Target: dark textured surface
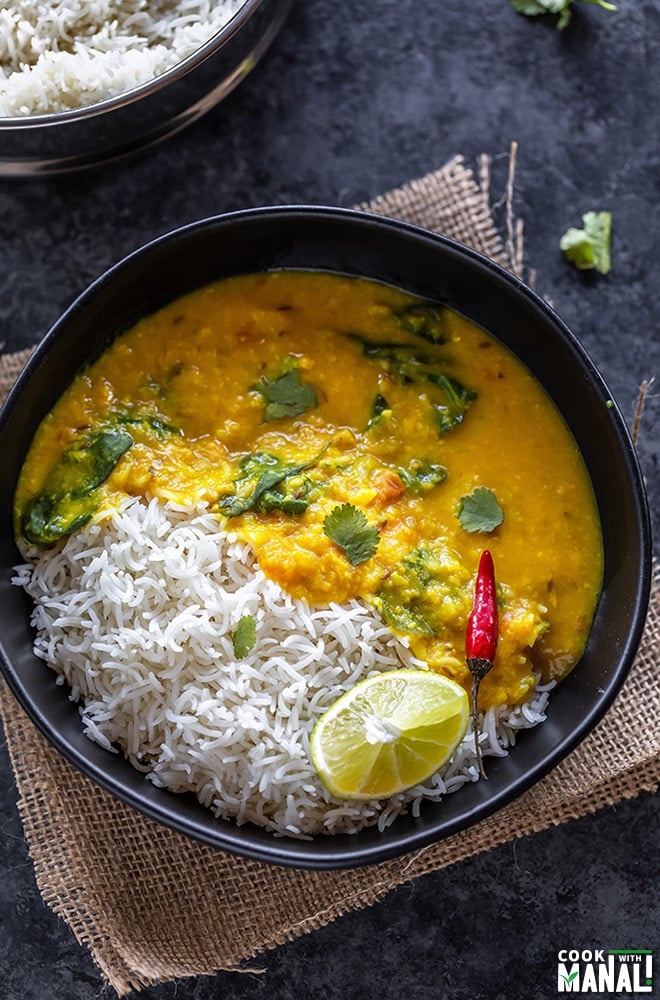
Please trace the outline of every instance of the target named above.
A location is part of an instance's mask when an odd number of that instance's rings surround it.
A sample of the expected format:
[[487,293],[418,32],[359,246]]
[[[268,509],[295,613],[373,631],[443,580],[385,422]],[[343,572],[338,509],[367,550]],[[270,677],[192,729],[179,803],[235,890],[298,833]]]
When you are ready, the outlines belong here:
[[[154,235],[205,215],[259,204],[297,202],[352,204],[437,167],[456,152],[503,154],[495,162],[494,195],[503,193],[508,142],[520,142],[515,210],[526,219],[526,261],[538,271],[538,284],[589,350],[628,419],[642,378],[660,374],[660,305],[657,294],[657,262],[660,257],[660,150],[657,125],[660,0],[620,0],[617,14],[583,4],[566,31],[516,15],[506,0],[386,0],[338,5],[327,0],[300,0],[286,28],[261,66],[226,102],[178,138],[127,163],[48,181],[2,182],[0,189],[0,335],[8,350],[34,343],[91,278]],[[148,1000],[231,998],[289,1000],[308,997],[431,1000],[518,1000],[556,995],[556,952],[560,947],[653,948],[658,940],[657,867],[658,797],[645,796],[491,852],[403,888],[372,909],[352,915],[264,957],[262,976],[228,974],[145,990]],[[39,899],[15,807],[15,793],[4,751],[1,760],[0,999],[80,1000],[112,994],[83,950]],[[556,249],[561,233],[589,209],[611,209],[614,215],[613,271],[606,279],[578,274]],[[645,414],[639,448],[659,529],[658,392]]]

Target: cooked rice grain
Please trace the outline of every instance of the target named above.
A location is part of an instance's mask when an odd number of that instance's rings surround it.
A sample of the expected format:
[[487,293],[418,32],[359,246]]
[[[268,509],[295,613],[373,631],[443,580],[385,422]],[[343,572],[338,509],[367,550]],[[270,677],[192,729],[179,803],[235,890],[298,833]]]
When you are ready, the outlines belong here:
[[[145,771],[155,784],[179,792],[190,790],[218,816],[256,823],[285,836],[308,836],[323,832],[353,832],[376,823],[383,829],[410,805],[417,816],[423,798],[437,799],[478,777],[470,731],[451,762],[424,785],[384,802],[344,802],[331,797],[320,781],[309,757],[309,736],[316,720],[344,691],[377,671],[419,666],[403,639],[394,636],[368,604],[354,600],[317,609],[293,598],[261,572],[251,547],[221,528],[217,518],[201,507],[193,511],[154,500],[148,506],[131,499],[119,510],[73,534],[62,547],[34,554],[34,561],[18,568],[15,580],[34,598],[35,651],[70,685],[72,699],[80,701],[85,734],[109,750],[119,746],[135,766]],[[481,736],[484,755],[506,755],[518,730],[543,722],[549,688],[539,688],[524,707],[488,711]],[[257,623],[256,644],[247,657],[237,661],[230,636],[242,615],[252,615]]]
[[10,7],[0,7],[0,117],[15,117],[59,112],[87,106],[131,90],[155,78],[195,52],[223,27],[244,4],[245,0],[85,0],[18,0]]

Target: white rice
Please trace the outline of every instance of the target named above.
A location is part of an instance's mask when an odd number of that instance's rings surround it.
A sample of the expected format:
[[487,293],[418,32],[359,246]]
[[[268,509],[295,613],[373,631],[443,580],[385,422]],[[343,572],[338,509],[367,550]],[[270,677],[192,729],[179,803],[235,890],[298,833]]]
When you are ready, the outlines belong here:
[[[384,802],[346,802],[332,798],[321,783],[309,757],[309,737],[315,721],[345,691],[372,673],[404,667],[423,667],[400,638],[395,637],[369,605],[356,599],[316,610],[290,596],[260,571],[251,547],[223,529],[219,521],[202,506],[192,511],[172,504],[128,500],[121,509],[75,533],[60,547],[32,554],[32,561],[18,568],[14,582],[24,587],[34,600],[35,650],[71,688],[70,698],[80,703],[85,735],[115,753],[118,748],[157,785],[179,792],[190,790],[218,816],[257,823],[281,835],[300,837],[326,832],[356,832],[368,824],[386,828],[407,807],[418,816],[423,798],[436,800],[478,778],[471,729],[450,763],[425,784]],[[519,731],[544,721],[549,687],[538,686],[530,702],[513,709],[488,710],[482,723],[481,743],[484,756],[505,756]],[[252,615],[257,624],[256,643],[247,657],[236,661],[230,635],[243,615]]]
[[244,4],[245,0],[17,0],[10,6],[0,6],[0,118],[59,112],[90,105],[135,88],[161,74],[192,54],[221,29]]

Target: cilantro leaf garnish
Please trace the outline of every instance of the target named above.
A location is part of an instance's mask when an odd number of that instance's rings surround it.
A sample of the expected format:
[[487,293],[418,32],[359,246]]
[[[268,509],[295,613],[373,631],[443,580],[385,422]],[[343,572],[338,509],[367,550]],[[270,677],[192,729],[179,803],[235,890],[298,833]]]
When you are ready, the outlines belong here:
[[256,620],[250,615],[245,615],[240,618],[232,635],[232,641],[235,658],[242,659],[250,652],[254,645],[256,640]]
[[463,529],[469,532],[491,532],[503,522],[504,515],[493,490],[483,487],[476,487],[472,493],[462,497],[457,515]]
[[573,2],[585,2],[594,3],[606,10],[615,11],[617,6],[605,0],[510,0],[513,6],[519,13],[529,16],[554,14],[559,15],[555,26],[560,30],[566,27],[570,21],[572,14],[571,9]]
[[250,387],[250,391],[258,391],[265,399],[264,421],[268,422],[285,417],[298,416],[310,408],[315,408],[318,404],[317,394],[314,387],[309,384],[301,384],[297,368],[292,368],[274,381],[263,377],[256,383]]
[[343,550],[349,562],[355,566],[371,558],[376,552],[379,542],[379,533],[377,528],[369,525],[366,517],[363,512],[348,502],[335,507],[325,518],[323,524],[323,531],[328,538]]
[[611,212],[589,212],[582,216],[584,229],[569,228],[561,238],[560,247],[564,252],[569,260],[578,268],[583,270],[594,269],[603,274],[608,274],[611,265],[610,256]]

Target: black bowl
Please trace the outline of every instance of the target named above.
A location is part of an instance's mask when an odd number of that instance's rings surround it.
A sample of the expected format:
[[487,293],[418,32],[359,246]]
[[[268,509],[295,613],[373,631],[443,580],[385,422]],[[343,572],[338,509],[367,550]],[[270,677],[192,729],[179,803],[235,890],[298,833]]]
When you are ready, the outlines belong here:
[[[557,315],[538,296],[508,272],[463,245],[405,224],[337,208],[265,208],[222,216],[187,226],[152,242],[109,270],[77,299],[37,348],[0,414],[0,627],[3,668],[11,689],[39,729],[68,760],[114,795],[159,821],[219,848],[265,861],[304,868],[342,868],[383,861],[460,831],[510,802],[550,770],[586,736],[611,705],[631,666],[643,629],[650,589],[651,547],[647,502],[635,452],[619,411],[590,359]],[[370,277],[446,303],[496,336],[528,366],[556,403],[582,452],[597,499],[604,539],[604,585],[588,643],[579,665],[553,695],[545,724],[524,734],[509,757],[489,760],[488,781],[472,784],[439,803],[426,802],[421,818],[401,817],[384,834],[370,828],[355,836],[318,837],[312,842],[281,839],[250,825],[239,827],[216,818],[193,799],[156,788],[119,756],[111,755],[83,736],[79,713],[42,661],[33,656],[28,598],[9,582],[19,555],[12,538],[12,500],[19,471],[36,428],[84,362],[117,333],[178,296],[220,277],[278,268],[320,269]]]

